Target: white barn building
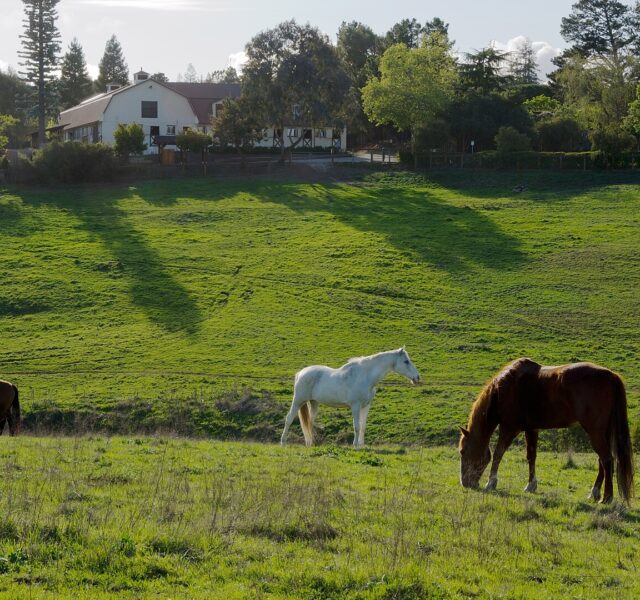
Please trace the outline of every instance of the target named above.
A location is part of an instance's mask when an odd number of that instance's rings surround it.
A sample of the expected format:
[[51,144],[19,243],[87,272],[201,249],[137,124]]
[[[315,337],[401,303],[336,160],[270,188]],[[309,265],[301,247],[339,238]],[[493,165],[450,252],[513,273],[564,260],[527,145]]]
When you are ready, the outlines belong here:
[[[171,145],[172,137],[189,129],[211,134],[211,119],[215,117],[225,98],[236,98],[240,96],[240,84],[222,84],[177,82],[165,83],[153,80],[144,70],[134,74],[134,84],[120,87],[112,85],[103,93],[89,98],[77,105],[60,113],[57,125],[50,130],[58,133],[63,140],[74,140],[90,143],[101,142],[114,144],[114,132],[119,124],[139,123],[143,127],[148,145],[147,153],[154,154],[158,152],[158,138],[165,145]],[[299,147],[306,148],[322,147],[344,149],[346,145],[346,129],[328,128],[303,128],[291,126],[285,128],[284,143],[287,148],[303,135]],[[266,128],[262,139],[256,145],[260,147],[279,147],[280,141],[275,128]]]

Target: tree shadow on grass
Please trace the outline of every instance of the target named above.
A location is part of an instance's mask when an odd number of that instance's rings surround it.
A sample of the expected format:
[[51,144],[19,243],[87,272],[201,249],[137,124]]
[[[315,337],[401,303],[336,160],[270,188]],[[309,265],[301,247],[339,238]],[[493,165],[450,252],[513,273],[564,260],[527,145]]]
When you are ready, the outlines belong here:
[[[454,192],[473,198],[494,200],[498,199],[531,200],[548,203],[567,201],[583,194],[592,193],[611,187],[634,185],[640,184],[640,172],[635,170],[606,171],[600,170],[521,170],[503,171],[463,169],[441,169],[443,170],[424,171],[418,174],[428,184],[435,184]],[[525,190],[520,192],[520,186],[524,186]]]
[[199,331],[202,315],[194,299],[189,292],[166,268],[143,234],[135,229],[128,220],[128,215],[117,203],[128,195],[125,188],[105,188],[89,195],[82,188],[63,189],[52,194],[24,191],[20,194],[23,202],[32,206],[49,205],[68,211],[81,222],[83,228],[91,234],[97,236],[110,253],[130,283],[130,300],[142,310],[150,320],[170,332],[182,332],[193,336]]
[[452,273],[466,271],[476,264],[491,269],[509,269],[518,267],[527,260],[519,239],[507,233],[488,217],[471,207],[457,206],[441,200],[432,192],[405,187],[371,188],[337,185],[282,184],[260,186],[253,191],[262,200],[284,205],[298,212],[324,212],[334,215],[342,222],[362,231],[375,233],[383,236],[397,249],[422,262]]

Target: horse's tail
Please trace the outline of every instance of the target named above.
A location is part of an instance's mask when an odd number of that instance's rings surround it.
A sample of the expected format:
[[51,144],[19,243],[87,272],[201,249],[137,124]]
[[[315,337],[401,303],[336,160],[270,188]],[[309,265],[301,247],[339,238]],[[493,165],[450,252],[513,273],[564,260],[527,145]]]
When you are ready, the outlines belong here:
[[298,414],[302,430],[305,438],[305,442],[307,446],[313,445],[313,424],[311,416],[310,407],[309,402],[304,402],[298,410]]
[[627,406],[625,386],[622,380],[618,375],[614,373],[614,403],[610,429],[613,454],[616,460],[616,474],[619,493],[628,503],[634,495],[634,460],[627,415]]
[[21,429],[22,424],[20,404],[19,399],[19,393],[18,388],[15,384],[11,384],[14,390],[14,399],[10,409],[13,421],[14,432],[19,433]]

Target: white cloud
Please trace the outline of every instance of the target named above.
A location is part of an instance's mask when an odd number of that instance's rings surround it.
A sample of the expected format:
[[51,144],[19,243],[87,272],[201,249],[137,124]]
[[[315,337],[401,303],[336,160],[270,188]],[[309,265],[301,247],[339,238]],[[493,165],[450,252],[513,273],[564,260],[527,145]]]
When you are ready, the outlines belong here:
[[122,8],[163,11],[195,11],[218,12],[228,11],[229,7],[226,1],[205,2],[204,0],[77,0],[78,4],[93,6],[98,6],[108,8]]
[[240,51],[233,54],[229,55],[227,63],[227,66],[235,68],[240,74],[244,65],[247,62],[248,58],[244,51]]
[[[549,73],[556,68],[551,62],[553,58],[561,54],[561,49],[553,47],[551,44],[545,41],[536,41],[531,43],[536,56],[539,74],[542,80],[545,81]],[[510,39],[505,43],[495,40],[490,43],[496,49],[508,52],[514,52],[521,48],[528,39],[524,36],[520,35]]]
[[8,69],[9,64],[5,61],[1,59],[0,60],[0,70],[5,71]]

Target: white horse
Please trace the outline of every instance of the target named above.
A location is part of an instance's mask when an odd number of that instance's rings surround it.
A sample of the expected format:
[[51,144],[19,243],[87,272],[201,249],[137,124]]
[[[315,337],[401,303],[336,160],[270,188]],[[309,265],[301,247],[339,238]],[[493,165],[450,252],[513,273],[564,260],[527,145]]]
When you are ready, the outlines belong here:
[[353,447],[363,447],[368,412],[376,392],[376,386],[389,372],[393,371],[410,379],[414,384],[419,382],[420,376],[404,347],[400,349],[382,352],[369,356],[349,359],[348,363],[337,369],[319,365],[309,366],[296,373],[292,405],[286,417],[284,430],[281,439],[281,444],[285,445],[289,429],[297,413],[299,417],[306,444],[309,447],[313,442],[313,423],[317,413],[319,403],[334,406],[350,406],[352,411],[354,430]]

